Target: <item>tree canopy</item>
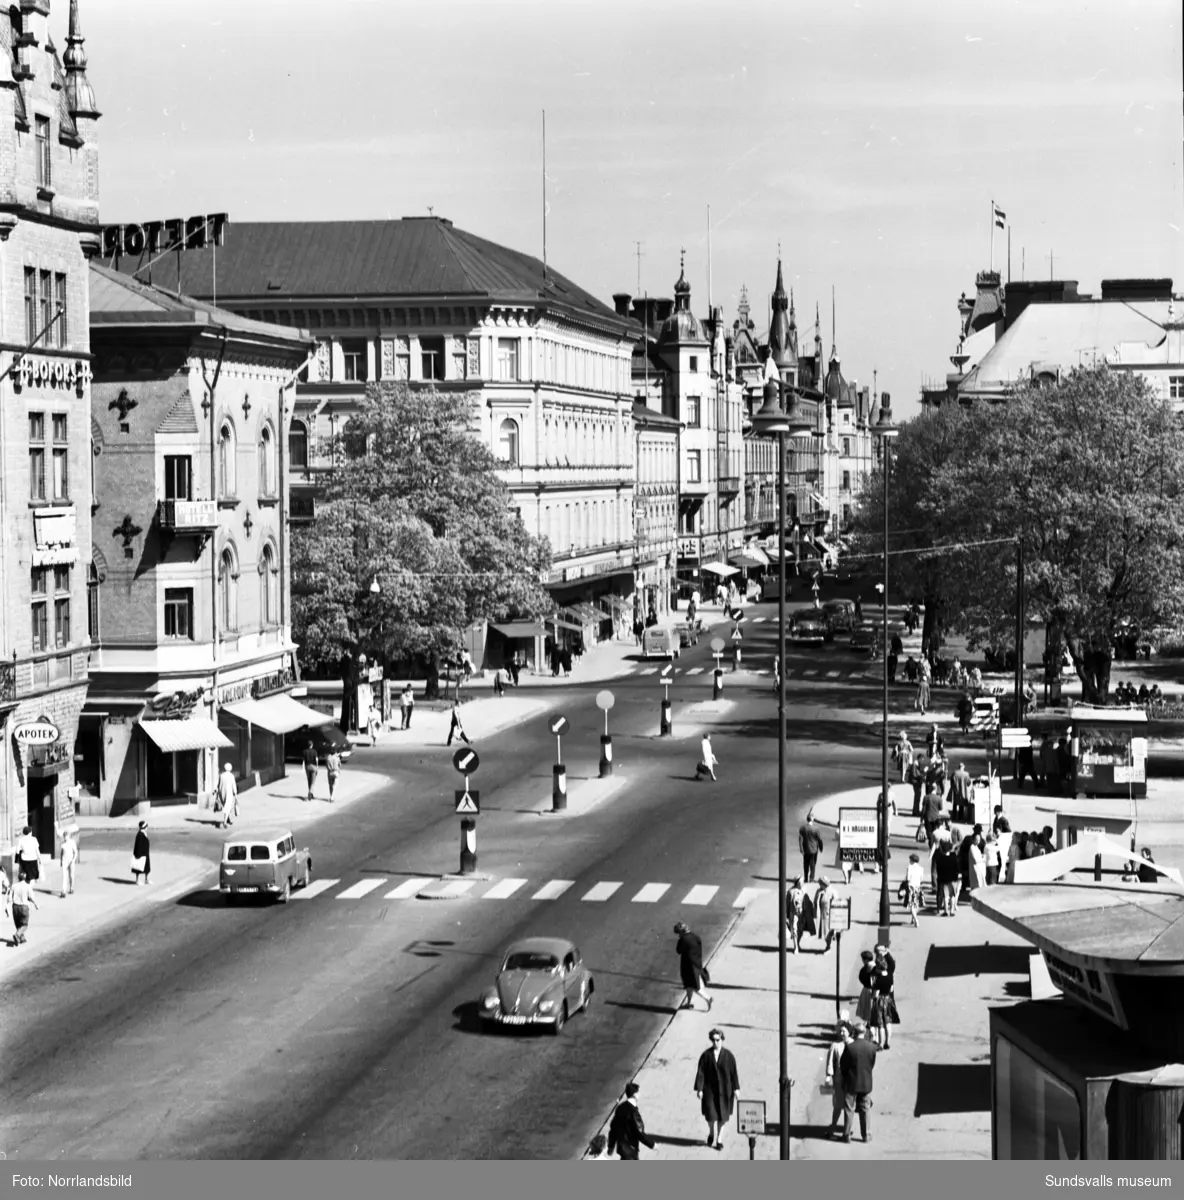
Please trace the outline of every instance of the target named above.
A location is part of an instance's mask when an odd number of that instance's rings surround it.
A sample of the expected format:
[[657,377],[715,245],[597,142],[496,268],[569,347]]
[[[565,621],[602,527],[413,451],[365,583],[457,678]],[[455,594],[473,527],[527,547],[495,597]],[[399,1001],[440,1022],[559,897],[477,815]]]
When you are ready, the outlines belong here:
[[313,522],[292,532],[293,626],[303,661],[316,673],[334,672],[361,652],[385,662],[422,663],[432,684],[441,663],[459,656],[464,628],[476,621],[539,615],[550,605],[539,578],[551,563],[548,544],[529,535],[506,487],[497,474],[500,464],[472,432],[471,400],[467,395],[379,382],[368,386],[363,404],[336,438]]
[[[1050,650],[1068,649],[1088,701],[1106,699],[1113,642],[1123,625],[1176,624],[1183,614],[1184,446],[1180,424],[1169,403],[1155,395],[1142,377],[1104,367],[1076,370],[1055,386],[1021,385],[1002,404],[951,405],[902,427],[890,472],[890,532],[891,565],[890,588],[921,593],[933,610],[934,632],[951,629],[968,634],[972,644],[1014,644],[1016,581],[1015,537],[1023,540],[1026,616],[1046,623]],[[883,477],[878,469],[864,483],[857,522],[864,547],[882,549]]]

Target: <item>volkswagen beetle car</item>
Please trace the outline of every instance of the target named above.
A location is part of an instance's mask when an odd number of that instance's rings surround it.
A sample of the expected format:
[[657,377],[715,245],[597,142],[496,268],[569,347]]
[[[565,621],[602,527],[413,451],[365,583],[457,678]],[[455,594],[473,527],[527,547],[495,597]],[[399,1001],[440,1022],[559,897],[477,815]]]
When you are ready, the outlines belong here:
[[878,657],[880,650],[879,630],[869,622],[863,621],[853,626],[850,639],[850,645],[852,649],[868,652],[872,658]]
[[832,640],[836,632],[850,632],[855,624],[855,606],[853,601],[846,599],[839,599],[826,602],[823,606],[822,612],[828,623],[829,627],[828,640]]
[[515,942],[506,950],[496,983],[484,992],[479,1003],[479,1015],[483,1022],[507,1026],[544,1026],[552,1035],[559,1035],[566,1021],[575,1011],[588,1008],[594,991],[594,980],[583,961],[579,951],[570,941],[556,938],[534,937]]
[[829,631],[828,623],[821,613],[807,612],[794,617],[789,632],[789,640],[794,643],[801,644],[821,644],[827,639]]

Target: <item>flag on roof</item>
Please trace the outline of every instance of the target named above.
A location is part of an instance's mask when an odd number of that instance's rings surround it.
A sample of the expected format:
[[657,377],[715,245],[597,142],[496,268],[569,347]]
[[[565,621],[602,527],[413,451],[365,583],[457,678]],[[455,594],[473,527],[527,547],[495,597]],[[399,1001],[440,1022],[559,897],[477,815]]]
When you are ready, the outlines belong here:
[[999,228],[1004,228],[1006,220],[1006,213],[996,205],[993,206],[995,225]]

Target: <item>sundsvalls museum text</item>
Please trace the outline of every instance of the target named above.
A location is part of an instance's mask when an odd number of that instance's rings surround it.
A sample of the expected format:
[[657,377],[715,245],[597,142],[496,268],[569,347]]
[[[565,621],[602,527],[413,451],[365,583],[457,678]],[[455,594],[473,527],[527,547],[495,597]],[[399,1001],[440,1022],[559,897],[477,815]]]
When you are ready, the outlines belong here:
[[1045,1185],[1049,1187],[1084,1188],[1110,1188],[1127,1186],[1132,1187],[1174,1187],[1174,1180],[1170,1177],[1121,1177],[1113,1178],[1105,1175],[1093,1176],[1076,1175],[1062,1176],[1047,1174],[1045,1178]]
[[85,1176],[86,1175],[59,1175],[50,1173],[45,1175],[32,1175],[12,1174],[12,1188],[95,1188],[132,1187],[132,1178],[130,1174]]

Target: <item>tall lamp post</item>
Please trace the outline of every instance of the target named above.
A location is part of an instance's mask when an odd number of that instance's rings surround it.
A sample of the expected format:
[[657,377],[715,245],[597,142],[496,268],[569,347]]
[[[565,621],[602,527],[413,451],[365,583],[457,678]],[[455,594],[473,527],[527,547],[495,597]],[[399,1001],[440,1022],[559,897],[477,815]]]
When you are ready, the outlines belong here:
[[787,935],[785,917],[787,885],[786,774],[786,724],[785,701],[786,657],[786,562],[785,553],[786,483],[786,438],[803,438],[811,436],[811,425],[799,418],[792,392],[788,412],[783,405],[784,384],[771,379],[765,383],[763,406],[753,418],[753,425],[758,437],[776,437],[778,462],[778,533],[779,539],[778,648],[781,677],[778,700],[778,828],[779,972],[778,976],[779,1008],[778,1038],[779,1046],[779,1158],[789,1160],[789,1107],[787,980]]
[[883,660],[882,721],[882,784],[879,802],[879,849],[881,873],[879,911],[879,942],[885,946],[889,946],[891,923],[888,872],[889,827],[888,822],[888,763],[889,759],[888,708],[889,683],[888,662],[888,578],[889,484],[890,446],[899,429],[892,422],[889,393],[882,393],[879,418],[873,432],[881,441],[884,488],[883,496],[884,534],[884,572],[882,588]]

